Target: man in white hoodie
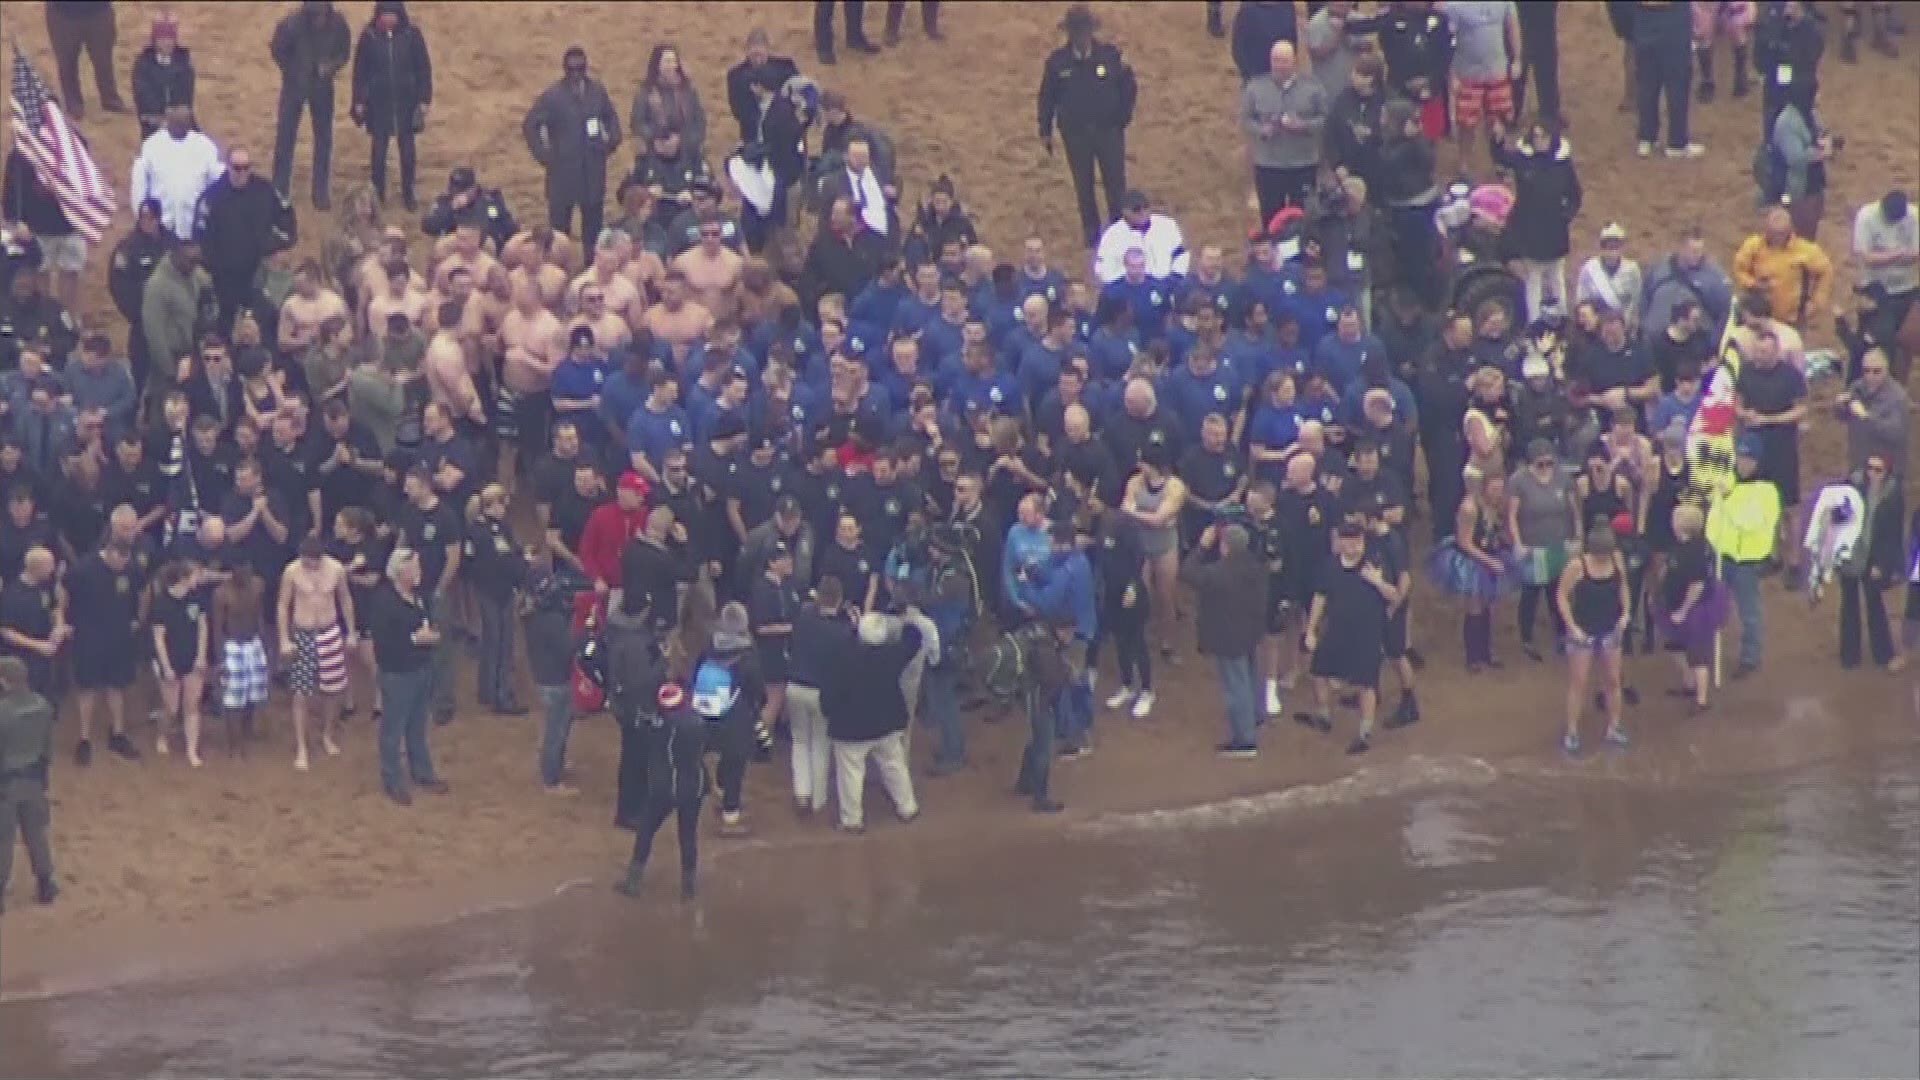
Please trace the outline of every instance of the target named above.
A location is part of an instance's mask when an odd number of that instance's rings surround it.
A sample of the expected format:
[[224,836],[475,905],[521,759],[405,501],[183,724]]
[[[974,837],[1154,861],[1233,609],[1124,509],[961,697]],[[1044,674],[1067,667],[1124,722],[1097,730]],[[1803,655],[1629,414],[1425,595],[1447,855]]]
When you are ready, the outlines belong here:
[[225,172],[219,149],[209,137],[191,127],[192,112],[188,105],[169,106],[164,126],[146,139],[132,169],[131,204],[136,210],[150,197],[159,203],[162,225],[180,239],[192,238],[199,203],[204,192]]

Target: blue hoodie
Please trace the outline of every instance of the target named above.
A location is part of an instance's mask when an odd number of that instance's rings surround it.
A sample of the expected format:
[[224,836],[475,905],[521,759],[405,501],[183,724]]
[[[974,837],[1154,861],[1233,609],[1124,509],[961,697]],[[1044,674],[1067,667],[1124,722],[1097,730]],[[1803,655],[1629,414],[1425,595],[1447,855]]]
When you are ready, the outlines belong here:
[[1023,610],[1036,609],[1034,586],[1020,581],[1017,576],[1018,570],[1042,567],[1051,559],[1052,543],[1047,525],[1029,527],[1017,521],[1009,528],[1003,548],[1001,562],[1003,595],[1010,603]]
[[1083,642],[1093,641],[1097,628],[1096,589],[1091,564],[1084,552],[1076,549],[1070,552],[1052,554],[1044,580],[1035,592],[1035,605],[1041,615],[1051,618],[1060,615],[1070,615],[1074,620],[1076,637]]

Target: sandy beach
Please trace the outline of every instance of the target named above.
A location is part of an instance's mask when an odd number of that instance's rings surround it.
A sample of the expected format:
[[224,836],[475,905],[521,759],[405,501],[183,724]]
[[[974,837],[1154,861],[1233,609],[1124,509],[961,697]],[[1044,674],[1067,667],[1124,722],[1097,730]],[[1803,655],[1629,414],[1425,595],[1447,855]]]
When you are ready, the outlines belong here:
[[[322,947],[363,932],[436,922],[484,904],[521,902],[583,879],[600,889],[624,861],[629,835],[610,826],[617,737],[607,716],[582,719],[571,752],[583,797],[545,796],[535,779],[536,718],[505,719],[465,707],[453,725],[432,731],[434,754],[453,795],[400,810],[381,796],[366,711],[347,731],[344,756],[292,771],[285,714],[275,711],[246,761],[231,761],[216,726],[204,770],[154,756],[144,720],[135,725],[148,759],[135,766],[107,756],[83,772],[70,765],[71,732],[56,735],[54,841],[63,894],[50,910],[31,905],[19,880],[0,926],[0,999]],[[529,219],[539,213],[539,177],[518,135],[525,105],[558,74],[562,49],[583,41],[623,113],[654,41],[678,43],[719,132],[728,129],[721,80],[753,24],[896,140],[910,199],[947,171],[989,243],[1006,257],[1030,229],[1047,239],[1057,263],[1079,269],[1065,163],[1045,158],[1032,136],[1031,86],[1064,4],[948,4],[947,45],[934,46],[912,29],[902,47],[815,71],[805,4],[409,4],[435,51],[435,116],[421,143],[423,197],[457,164],[471,164]],[[1682,721],[1666,658],[1633,658],[1628,669],[1646,702],[1628,715],[1636,747],[1567,765],[1555,757],[1562,668],[1527,663],[1514,644],[1510,608],[1498,615],[1496,649],[1509,666],[1472,679],[1462,669],[1458,616],[1424,589],[1415,600],[1415,641],[1430,659],[1421,687],[1424,723],[1381,739],[1363,767],[1382,777],[1434,761],[1464,777],[1476,758],[1499,772],[1590,774],[1677,785],[1704,771],[1760,772],[1909,736],[1918,717],[1910,678],[1838,671],[1833,598],[1817,610],[1769,585],[1767,670],[1723,692],[1711,717]],[[719,873],[757,847],[806,844],[930,845],[945,835],[1071,827],[1102,815],[1199,804],[1339,780],[1362,766],[1340,753],[1347,727],[1329,739],[1286,722],[1267,732],[1258,762],[1222,762],[1211,753],[1222,727],[1210,671],[1183,640],[1184,662],[1166,673],[1153,719],[1097,718],[1095,755],[1056,770],[1065,817],[1036,822],[1009,793],[1026,725],[973,721],[974,756],[964,775],[918,782],[926,816],[907,829],[876,812],[872,835],[850,840],[790,813],[784,757],[749,774],[749,839],[702,842]],[[1562,77],[1588,206],[1576,227],[1576,261],[1609,219],[1625,222],[1642,265],[1661,257],[1680,227],[1698,221],[1723,266],[1753,221],[1749,160],[1757,107],[1750,99],[1694,109],[1712,158],[1699,164],[1632,161],[1630,118],[1617,113],[1619,54],[1599,5],[1562,5]],[[1205,36],[1200,4],[1100,5],[1106,34],[1126,48],[1144,90],[1130,143],[1132,182],[1173,208],[1193,241],[1222,243],[1235,263],[1248,183],[1232,112],[1237,84],[1224,45]],[[1822,109],[1849,144],[1835,168],[1822,240],[1840,265],[1853,209],[1920,172],[1920,68],[1871,56],[1859,66],[1823,65]],[[200,73],[200,120],[222,142],[269,155],[275,75],[265,45],[279,5],[174,4]],[[92,111],[84,124],[109,175],[123,187],[134,151],[134,120]],[[367,145],[341,109],[336,133],[335,202],[364,176]],[[38,5],[10,5],[4,25],[45,77],[53,72]],[[118,4],[121,83],[159,3]],[[1829,476],[1839,434],[1823,419],[1805,442],[1810,493]],[[91,257],[83,317],[108,327],[104,248]],[[331,226],[301,202],[301,253],[314,251]],[[339,4],[357,29],[371,4]],[[304,134],[293,189],[307,190]]]

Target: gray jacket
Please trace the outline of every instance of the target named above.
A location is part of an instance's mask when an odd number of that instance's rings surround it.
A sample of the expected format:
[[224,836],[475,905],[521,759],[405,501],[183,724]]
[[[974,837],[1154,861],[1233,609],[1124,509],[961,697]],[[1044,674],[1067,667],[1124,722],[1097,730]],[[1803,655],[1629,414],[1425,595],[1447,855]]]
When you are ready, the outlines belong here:
[[[1309,76],[1296,74],[1282,87],[1269,76],[1250,80],[1243,89],[1240,120],[1243,131],[1247,134],[1253,164],[1257,167],[1298,167],[1319,165],[1322,135],[1328,109],[1327,96],[1321,85]],[[1307,130],[1295,132],[1282,130],[1279,125],[1282,115],[1290,115],[1305,122]]]
[[[772,551],[774,543],[780,538],[777,525],[770,519],[748,531],[737,562],[751,581],[763,571]],[[793,580],[802,583],[811,582],[815,543],[812,525],[803,521],[792,545],[794,564]]]
[[[1890,377],[1885,378],[1878,392],[1869,391],[1863,379],[1854,381],[1840,406],[1847,428],[1848,467],[1851,472],[1863,470],[1868,456],[1883,455],[1895,471],[1904,470],[1908,461],[1910,434],[1910,400],[1905,388]],[[1854,415],[1849,405],[1856,400],[1865,405],[1868,415],[1863,418]]]

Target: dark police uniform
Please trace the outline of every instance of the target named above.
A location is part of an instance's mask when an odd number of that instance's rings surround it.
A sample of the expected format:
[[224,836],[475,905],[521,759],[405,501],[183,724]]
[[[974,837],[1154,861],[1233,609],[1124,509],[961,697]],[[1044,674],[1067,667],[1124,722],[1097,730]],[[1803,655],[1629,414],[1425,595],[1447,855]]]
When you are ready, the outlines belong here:
[[29,861],[39,885],[39,900],[51,904],[55,893],[55,872],[49,839],[50,808],[47,796],[47,768],[49,763],[54,711],[47,699],[28,689],[18,666],[10,673],[0,668],[0,678],[10,674],[8,691],[0,699],[0,911],[4,910],[5,893],[11,877],[13,857],[13,835],[17,828],[26,846]]
[[[1055,49],[1047,59],[1037,97],[1039,137],[1049,141],[1057,125],[1072,174],[1084,236],[1089,247],[1095,245],[1104,226],[1117,219],[1125,189],[1125,130],[1132,120],[1138,89],[1132,69],[1124,61],[1118,46],[1095,40],[1083,55],[1070,44]],[[1102,218],[1094,193],[1094,172],[1097,165],[1109,212]]]

